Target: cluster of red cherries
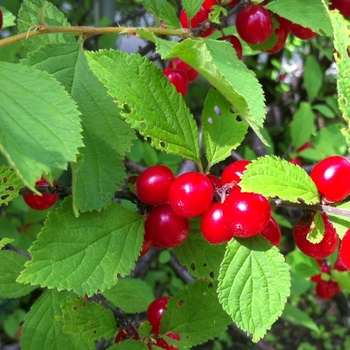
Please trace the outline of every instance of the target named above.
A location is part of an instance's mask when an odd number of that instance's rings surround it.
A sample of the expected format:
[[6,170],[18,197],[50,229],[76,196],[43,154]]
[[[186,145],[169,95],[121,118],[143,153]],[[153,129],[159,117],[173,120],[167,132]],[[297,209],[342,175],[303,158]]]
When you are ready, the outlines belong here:
[[[290,33],[296,37],[303,40],[308,40],[318,35],[310,29],[294,23],[276,14],[270,13],[264,6],[270,1],[266,0],[259,4],[252,4],[248,2],[246,6],[240,9],[237,15],[236,22],[237,33],[242,40],[251,45],[256,45],[265,43],[273,34],[276,38],[276,43],[269,49],[263,51],[270,54],[274,54],[282,50]],[[176,58],[170,61],[168,67],[162,72],[176,88],[178,92],[185,96],[187,92],[189,83],[193,82],[197,78],[198,72],[181,60]],[[186,11],[183,9],[180,14],[180,22],[183,28],[190,28],[194,29],[199,28],[201,37],[207,37],[213,34],[217,29],[210,26],[199,27],[204,23],[208,23],[209,17],[214,5],[218,5],[224,2],[219,0],[205,0],[202,5],[198,13],[189,21]],[[331,0],[329,7],[332,10],[336,9],[346,18],[350,17],[350,0]],[[235,50],[238,58],[242,60],[242,46],[240,41],[236,35],[225,35],[222,29],[223,34],[218,40],[226,41],[230,43]],[[233,7],[239,4],[240,0],[234,0],[225,5],[227,7]],[[278,22],[278,26],[274,26],[274,20]]]
[[[152,327],[151,335],[142,340],[147,343],[147,345],[150,350],[155,346],[168,350],[178,350],[179,348],[175,346],[170,344],[164,339],[159,337],[160,331],[160,326],[164,311],[167,309],[167,304],[170,298],[169,296],[163,296],[165,297],[160,297],[155,300],[148,306],[147,313],[147,318]],[[115,339],[115,343],[119,343],[124,340],[128,339],[141,340],[140,336],[136,328],[129,326],[124,328],[118,332]],[[175,332],[170,332],[165,334],[166,336],[176,341],[180,340],[179,334]]]

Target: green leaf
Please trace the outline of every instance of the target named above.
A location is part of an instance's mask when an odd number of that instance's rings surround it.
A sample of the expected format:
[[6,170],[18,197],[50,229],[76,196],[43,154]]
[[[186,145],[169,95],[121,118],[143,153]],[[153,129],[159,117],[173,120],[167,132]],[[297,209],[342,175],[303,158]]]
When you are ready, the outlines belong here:
[[[327,214],[334,227],[338,235],[341,239],[343,238],[346,232],[350,227],[350,217],[338,215],[331,214]],[[350,201],[349,201],[337,206],[337,209],[342,209],[350,211]]]
[[247,170],[243,174],[240,186],[245,192],[254,192],[259,193],[267,197],[276,197],[296,203],[301,199],[307,204],[319,203],[318,191],[314,183],[306,172],[302,168],[276,156],[265,156],[252,161],[252,163],[247,166]]
[[227,326],[231,323],[231,319],[223,310],[219,302],[214,285],[205,281],[199,280],[185,286],[170,299],[167,305],[167,309],[163,314],[160,330],[162,335],[168,332],[175,332],[179,333],[181,337],[181,341],[177,342],[172,341],[171,343],[186,347],[196,345],[218,336],[226,330]]
[[117,326],[114,316],[111,310],[108,310],[101,305],[95,302],[89,302],[84,298],[76,299],[69,297],[61,301],[60,306],[63,315],[56,319],[63,322],[63,328],[64,333],[71,334],[77,337],[81,341],[83,340],[87,342],[99,341],[103,338],[108,339],[112,338],[115,334]]
[[159,19],[164,21],[167,27],[168,28],[172,29],[176,29],[180,28],[180,23],[174,7],[170,5],[167,1],[161,0],[144,0],[142,3],[145,8],[150,12],[153,12]]
[[47,349],[54,350],[71,349],[84,350],[91,350],[95,349],[94,343],[82,341],[78,343],[75,338],[68,334],[63,333],[62,328],[62,323],[55,318],[60,315],[61,315],[60,302],[69,295],[67,292],[59,292],[56,290],[46,290],[35,302],[26,316],[22,334],[20,341],[22,350],[28,350]]
[[255,75],[242,61],[237,58],[236,52],[231,45],[227,42],[210,39],[199,39],[195,40],[189,39],[184,40],[180,43],[170,45],[168,41],[159,38],[155,38],[157,51],[161,55],[163,59],[178,57],[190,65],[206,78],[211,84],[227,98],[241,117],[248,123],[266,145],[266,142],[260,132],[266,115],[263,90]]
[[154,294],[152,289],[150,285],[144,281],[136,279],[130,278],[124,278],[122,279],[118,279],[118,282],[111,288],[107,290],[102,293],[104,297],[110,301],[114,306],[121,308],[124,312],[129,313],[134,313],[143,312],[147,310],[148,306],[154,299]]
[[11,243],[14,242],[14,239],[5,237],[4,238],[0,238],[0,249],[1,249],[6,245]]
[[[69,91],[76,102],[81,115],[83,130],[82,134],[84,141],[85,147],[81,149],[81,154],[75,163],[72,163],[73,175],[73,206],[77,214],[84,211],[101,210],[109,205],[115,193],[124,183],[126,176],[123,161],[125,152],[129,151],[131,147],[131,141],[135,136],[133,131],[120,115],[118,107],[108,94],[106,89],[96,78],[89,69],[84,52],[79,44],[62,44],[60,45],[49,45],[34,53],[24,62],[36,68],[50,72]],[[106,155],[113,166],[106,166]]]
[[200,9],[203,3],[203,0],[181,0],[182,6],[185,10],[188,17],[188,19],[192,19],[198,12]]
[[307,236],[307,240],[314,244],[320,243],[323,239],[324,238],[325,230],[324,222],[320,213],[316,213],[314,217],[313,222],[311,226],[311,230],[308,232]]
[[253,334],[253,341],[256,342],[265,335],[266,332],[282,313],[285,304],[290,292],[290,281],[289,268],[279,250],[262,237],[258,236],[248,239],[233,239],[228,244],[225,256],[220,269],[219,284],[218,292],[220,301],[224,309],[232,318],[239,328],[247,332]]
[[281,317],[288,322],[298,326],[303,326],[308,328],[318,333],[321,331],[320,330],[315,322],[311,319],[307,313],[301,310],[290,304],[286,304],[283,313]]
[[147,345],[144,343],[140,341],[129,339],[122,342],[109,347],[108,346],[108,350],[147,350],[149,349]]
[[309,104],[305,102],[301,102],[299,109],[296,112],[293,117],[293,121],[290,128],[291,136],[293,144],[296,149],[300,147],[310,140],[311,135],[314,131],[315,127],[314,115],[311,108]]
[[79,295],[92,295],[98,291],[102,292],[111,287],[117,282],[117,274],[124,276],[129,273],[134,266],[142,245],[144,229],[142,216],[134,213],[118,204],[114,204],[104,211],[82,214],[76,219],[71,209],[71,199],[67,198],[58,209],[49,213],[45,226],[30,250],[33,259],[26,264],[26,268],[18,278],[18,282],[25,283],[39,284],[43,287],[73,290]]
[[[16,282],[16,280],[22,270],[27,259],[22,256],[11,251],[4,250],[0,252],[0,298],[18,298],[29,293],[37,287],[35,286],[27,285],[23,285]],[[2,239],[0,242],[2,243]]]
[[310,257],[307,256],[299,250],[297,249],[292,252],[288,254],[287,253],[286,260],[287,262],[295,274],[302,277],[310,277],[316,275],[320,273],[320,268],[316,261]]
[[323,73],[320,65],[315,56],[311,55],[308,55],[305,60],[304,69],[303,76],[304,74],[304,82],[307,93],[310,101],[316,98],[322,86],[324,74]]
[[182,97],[154,63],[150,62],[147,58],[134,54],[130,55],[120,51],[100,51],[95,53],[87,52],[87,57],[92,70],[101,81],[108,89],[110,94],[117,99],[119,106],[123,109],[122,114],[128,123],[145,137],[151,139],[151,144],[157,149],[182,156],[198,163],[200,162],[199,147],[199,136],[197,127],[194,119],[186,106]]
[[[37,30],[36,26],[44,24],[54,26],[69,26],[69,23],[63,13],[56,8],[52,3],[44,0],[24,0],[19,12],[18,25],[19,33]],[[76,42],[75,37],[70,34],[54,33],[53,34],[43,35],[21,41],[28,51],[36,51],[41,46],[52,43],[61,43]]]
[[315,32],[322,34],[324,33],[328,36],[332,36],[332,28],[329,17],[326,11],[325,7],[320,0],[308,0],[307,2],[303,0],[280,0],[271,2],[264,7],[269,10],[283,17],[288,19],[294,23],[299,24],[303,26],[311,29]]
[[336,113],[328,106],[324,104],[317,104],[312,106],[313,110],[315,110],[322,114],[324,116],[328,118],[334,118],[336,117]]
[[18,197],[20,188],[23,187],[23,182],[19,178],[13,169],[9,166],[2,166],[0,169],[0,207],[7,205],[14,199]]
[[232,149],[236,149],[241,143],[243,141],[248,129],[248,124],[241,121],[237,120],[237,113],[231,113],[231,105],[221,93],[211,88],[204,103],[204,109],[202,114],[203,128],[203,136],[205,153],[209,163],[208,169],[213,165],[229,157]]
[[349,271],[338,271],[334,269],[331,272],[332,276],[334,279],[339,285],[342,291],[345,292],[349,293],[350,291],[350,275]]
[[0,6],[0,10],[2,11],[3,15],[3,22],[2,29],[13,26],[17,25],[16,24],[15,22],[16,18],[13,14],[4,7],[2,6]]
[[83,147],[79,114],[73,101],[61,85],[50,75],[27,66],[3,62],[0,62],[0,122],[1,126],[0,137],[0,149],[7,159],[8,163],[15,168],[19,176],[27,186],[33,189],[36,181],[44,174],[48,174],[54,169],[67,169],[67,161],[73,161],[78,153],[77,148]]
[[211,244],[204,239],[200,229],[200,222],[197,218],[190,221],[190,233],[184,243],[174,248],[177,257],[182,265],[187,267],[189,273],[199,279],[204,279],[209,281],[213,281],[217,280],[219,273],[220,265],[225,253],[225,244],[217,245]]

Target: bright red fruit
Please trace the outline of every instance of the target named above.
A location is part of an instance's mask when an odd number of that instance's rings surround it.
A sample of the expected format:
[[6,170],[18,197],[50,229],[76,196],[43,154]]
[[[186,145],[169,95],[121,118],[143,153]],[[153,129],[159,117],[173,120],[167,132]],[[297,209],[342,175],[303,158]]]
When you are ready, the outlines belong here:
[[350,162],[346,158],[339,156],[331,156],[317,163],[311,172],[310,175],[316,186],[320,192],[324,195],[325,199],[330,202],[339,202],[343,200],[350,195],[350,181],[346,180],[350,178]]
[[267,199],[263,196],[259,194],[239,191],[234,191],[225,199],[223,210],[226,225],[233,235],[237,237],[247,238],[252,237],[260,233],[267,225],[271,216],[271,208]]
[[349,270],[350,270],[350,229],[348,229],[345,234],[341,242],[340,247],[339,253],[339,257],[343,263],[344,266]]
[[172,183],[176,179],[170,168],[163,165],[155,165],[157,166],[152,166],[147,169],[137,178],[136,185],[136,191],[137,195],[141,201],[147,204],[153,205],[162,203],[168,200],[168,192]]
[[[57,201],[59,197],[58,194],[47,194],[43,193],[40,197],[40,195],[32,194],[24,194],[23,197],[28,206],[36,210],[44,210],[48,209],[54,205]],[[38,181],[37,181],[35,185],[38,186],[49,186],[49,184],[43,177]],[[56,181],[54,181],[54,184],[56,184]]]
[[316,36],[318,34],[314,32],[311,29],[303,27],[300,25],[296,24],[292,24],[292,25],[290,28],[291,31],[293,35],[299,38],[299,39],[306,40],[310,39]]
[[218,4],[217,1],[218,0],[205,0],[202,6],[207,9],[210,10],[213,6]]
[[[159,338],[157,340],[156,338],[156,343],[154,345],[167,350],[178,350],[179,348],[173,345],[168,344],[165,339]],[[180,337],[178,333],[172,332],[170,332],[166,334],[168,337],[174,340],[180,340]]]
[[273,23],[270,15],[268,11],[262,6],[257,4],[253,4],[244,8],[238,13],[236,21],[236,25],[237,31],[240,37],[246,42],[250,44],[260,44],[264,42],[269,38],[272,33],[273,27]]
[[331,298],[337,294],[341,291],[339,286],[337,282],[331,280],[327,281],[325,281],[321,279],[321,280],[317,282],[316,288],[315,291],[317,296],[322,299],[327,300]]
[[339,242],[339,238],[332,224],[328,218],[326,214],[321,214],[324,224],[325,228],[325,232],[323,240],[321,242],[314,244],[308,241],[307,236],[311,228],[312,222],[306,223],[304,222],[304,218],[302,217],[297,221],[294,227],[294,239],[297,246],[303,253],[315,259],[322,259],[327,257],[334,253],[338,247]]
[[194,68],[193,68],[185,62],[180,59],[176,57],[169,62],[169,64],[168,68],[175,70],[183,71],[186,75],[188,79],[188,82],[192,82],[197,79],[198,73]]
[[161,204],[153,209],[145,221],[145,241],[152,240],[155,247],[171,248],[179,245],[184,242],[188,235],[189,231],[189,220],[176,214],[168,204]]
[[152,332],[156,334],[159,334],[160,330],[160,325],[163,314],[166,309],[167,304],[170,298],[169,296],[165,296],[156,299],[148,306],[147,313],[147,318],[150,323],[151,323],[152,327]]
[[139,337],[132,328],[133,327],[129,327],[132,329],[124,329],[118,332],[115,338],[115,343],[119,343],[124,340],[129,339],[133,339],[138,340],[139,338]]
[[139,254],[138,258],[141,258],[143,256],[149,251],[153,244],[153,241],[151,240],[144,240],[141,250]]
[[295,165],[301,166],[302,164],[302,160],[300,158],[296,157],[297,158],[292,158],[288,161],[291,163]]
[[179,70],[173,70],[169,68],[167,68],[163,70],[163,74],[167,77],[170,83],[174,85],[177,91],[184,96],[185,96],[188,90],[188,79],[185,73]]
[[213,186],[214,190],[216,190],[222,187],[222,182],[220,178],[216,176],[211,174],[208,174],[206,175],[207,177],[211,182]]
[[214,192],[213,186],[210,180],[204,175],[198,172],[189,172],[181,175],[174,181],[170,188],[168,197],[170,205],[177,214],[183,217],[188,218],[194,217],[202,214],[209,206],[213,200]]
[[223,170],[221,178],[222,184],[228,184],[234,182],[237,184],[241,181],[241,178],[246,168],[251,162],[252,161],[244,160],[239,160],[230,164]]
[[[350,270],[344,263],[340,257],[339,255],[337,259],[335,262],[334,266],[334,270],[341,271],[350,271]],[[348,252],[347,255],[349,254]]]
[[338,9],[339,11],[345,18],[350,17],[350,0],[330,0],[330,2],[329,9],[331,10]]
[[238,38],[234,35],[227,35],[229,36],[224,36],[220,38],[219,38],[216,40],[226,41],[230,43],[235,50],[238,58],[241,60],[242,58],[242,47],[241,43]]
[[3,23],[3,14],[1,8],[0,10],[0,31],[2,29]]
[[277,248],[280,244],[281,240],[281,231],[279,226],[276,221],[273,217],[271,217],[266,227],[261,231],[261,235],[271,242],[270,243],[276,246]]
[[278,52],[282,50],[286,42],[289,32],[289,27],[285,25],[283,20],[280,20],[281,17],[277,16],[276,17],[279,23],[279,27],[274,30],[274,34],[276,35],[277,39],[277,41],[275,45],[270,49],[264,51],[270,54],[273,54]]
[[[195,28],[201,23],[207,20],[209,16],[209,9],[208,9],[203,6],[202,6],[197,14],[192,18],[190,22],[190,26],[191,28]],[[186,11],[183,9],[180,14],[180,22],[182,27],[185,28],[189,28],[188,17]],[[207,37],[214,33],[216,29],[214,28],[210,28],[206,30],[201,34],[199,35],[202,37]]]
[[310,280],[317,283],[318,282],[321,280],[321,273],[330,274],[330,270],[331,270],[330,266],[325,263],[321,263],[320,268],[320,273],[311,277],[310,276]]
[[202,215],[200,224],[201,226],[201,231],[204,237],[209,243],[216,244],[221,244],[229,241],[233,236],[232,232],[226,227],[226,223],[224,219],[223,211],[224,203],[212,203],[206,210]]

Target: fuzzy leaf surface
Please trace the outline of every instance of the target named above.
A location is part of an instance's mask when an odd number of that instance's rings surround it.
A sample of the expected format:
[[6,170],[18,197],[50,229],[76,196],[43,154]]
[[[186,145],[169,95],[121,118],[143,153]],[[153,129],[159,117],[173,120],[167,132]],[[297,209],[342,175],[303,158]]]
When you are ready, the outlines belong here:
[[206,241],[203,236],[200,229],[200,223],[198,219],[195,219],[190,221],[190,233],[184,243],[174,248],[177,257],[182,265],[187,267],[189,273],[193,276],[199,279],[201,278],[212,282],[218,279],[220,265],[225,253],[225,244],[215,245]]
[[89,342],[99,341],[103,338],[108,339],[112,338],[117,327],[114,316],[111,310],[108,310],[96,302],[89,302],[84,298],[76,299],[69,297],[61,301],[60,305],[62,312],[62,316],[57,319],[64,323],[62,328],[64,332],[76,336],[81,341],[83,340]]
[[[343,238],[346,232],[350,227],[350,217],[343,216],[339,215],[329,214],[328,216],[334,227],[338,235],[341,239]],[[339,209],[349,210],[350,212],[350,202],[346,202],[336,207]]]
[[118,282],[112,288],[107,290],[102,293],[104,297],[110,301],[114,306],[121,308],[124,312],[129,313],[134,313],[143,312],[147,310],[148,306],[154,299],[154,294],[152,289],[150,285],[144,281],[138,279],[128,278],[124,278],[122,279],[118,279]]
[[14,252],[6,250],[2,250],[0,253],[0,298],[18,298],[29,293],[36,288],[36,286],[28,285],[23,285],[16,282],[16,280],[20,273],[23,269],[24,265],[27,260],[26,258]]
[[14,239],[6,237],[2,238],[0,238],[0,249],[2,248],[6,245],[11,243],[14,242]]
[[196,124],[182,97],[157,66],[146,58],[139,55],[110,50],[112,51],[87,52],[87,57],[91,68],[100,81],[107,87],[111,96],[116,98],[119,105],[122,109],[121,113],[132,127],[139,131],[146,138],[151,138],[151,144],[156,148],[198,162],[200,161],[199,148],[199,136]]
[[16,24],[15,22],[16,18],[13,14],[4,7],[2,6],[0,6],[0,10],[2,11],[3,15],[3,24],[2,29],[13,26],[17,25]]
[[13,169],[9,166],[1,166],[0,169],[0,207],[7,205],[14,199],[19,196],[19,189],[23,186],[23,182],[19,178]]
[[319,203],[318,192],[316,186],[307,173],[302,168],[287,161],[273,156],[265,156],[252,161],[252,163],[247,166],[247,170],[243,174],[240,184],[243,191],[259,193],[267,197],[278,197],[282,199],[297,203],[300,198],[307,204]]
[[230,111],[231,105],[221,93],[216,90],[211,89],[208,94],[204,103],[204,109],[202,114],[203,118],[203,133],[204,147],[207,159],[209,163],[208,168],[213,165],[225,159],[230,156],[232,150],[237,148],[241,143],[243,141],[248,129],[248,124],[244,122],[237,120],[237,113],[233,113]]
[[228,243],[226,253],[220,269],[219,284],[218,290],[220,302],[226,312],[230,315],[237,326],[246,332],[253,334],[253,341],[256,342],[265,335],[266,331],[271,328],[272,324],[280,317],[290,292],[290,281],[289,268],[280,252],[266,240],[263,237],[258,236],[248,239],[233,239]]
[[260,131],[266,114],[264,93],[253,71],[249,70],[245,64],[237,58],[236,52],[229,43],[211,39],[200,39],[196,40],[188,39],[182,41],[181,43],[169,45],[167,41],[159,38],[155,38],[157,52],[161,55],[163,59],[178,57],[190,65],[206,78],[210,83],[228,99],[233,106],[235,110],[252,128],[262,140],[266,143]]
[[325,228],[323,220],[320,214],[321,213],[316,213],[316,214],[313,220],[313,224],[310,231],[308,232],[307,236],[307,240],[315,244],[321,242],[324,237],[325,232]]
[[174,7],[170,5],[171,4],[167,1],[161,0],[145,0],[144,2],[143,0],[143,5],[147,10],[148,11],[154,13],[156,17],[157,17],[165,22],[168,28],[176,29],[180,27],[180,23]]
[[[120,115],[119,110],[112,97],[107,94],[107,91],[90,70],[80,44],[62,44],[60,45],[48,45],[33,54],[25,62],[40,70],[44,70],[52,74],[57,80],[61,82],[77,103],[81,116],[83,130],[82,134],[85,146],[76,162],[72,163],[73,177],[73,207],[77,214],[84,211],[101,210],[109,205],[115,193],[123,184],[126,176],[123,161],[125,152],[130,150],[132,140],[135,136],[133,131]],[[106,166],[106,157],[109,163],[114,166]]]
[[[177,342],[171,341],[172,344],[177,344],[181,346],[188,347],[203,343],[208,340],[216,337],[226,330],[227,326],[231,323],[231,318],[225,312],[219,302],[216,290],[215,285],[202,280],[198,280],[186,285],[170,299],[167,305],[167,309],[163,314],[160,330],[160,334],[163,335],[168,332],[175,332],[179,333],[181,337],[181,341]],[[179,301],[181,306],[178,305]]]
[[[65,15],[50,2],[43,0],[24,0],[19,12],[18,27],[19,33],[26,32],[32,30],[37,26],[43,24],[54,26],[68,26],[70,25]],[[35,51],[41,46],[52,43],[72,43],[77,41],[73,35],[58,33],[53,33],[51,34],[43,35],[22,41],[22,44],[31,52]]]
[[44,174],[49,174],[52,169],[67,169],[67,162],[75,160],[79,147],[83,147],[79,114],[75,104],[61,85],[49,74],[24,65],[0,62],[0,122],[1,126],[0,135],[0,150],[5,156],[9,164],[16,169],[18,175],[26,185],[33,189],[36,181]]
[[142,245],[144,229],[143,224],[143,218],[118,204],[113,204],[102,212],[83,213],[76,219],[71,209],[71,199],[67,198],[59,208],[49,213],[45,226],[30,250],[33,259],[26,264],[26,268],[18,278],[18,282],[25,283],[39,284],[44,287],[73,290],[79,295],[92,295],[98,291],[102,292],[115,284],[117,274],[124,276],[129,273],[134,266]]

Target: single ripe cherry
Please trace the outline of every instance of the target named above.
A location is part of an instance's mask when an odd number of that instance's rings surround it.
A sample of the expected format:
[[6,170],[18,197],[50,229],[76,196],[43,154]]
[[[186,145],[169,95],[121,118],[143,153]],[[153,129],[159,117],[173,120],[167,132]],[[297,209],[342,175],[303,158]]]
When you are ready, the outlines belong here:
[[349,270],[350,270],[350,229],[348,229],[343,237],[343,238],[340,245],[339,253],[339,257],[341,260],[344,266]]
[[229,36],[224,36],[217,39],[217,40],[226,41],[230,43],[236,52],[238,59],[242,60],[242,47],[241,43],[238,38],[234,35],[227,35]]
[[224,203],[212,203],[201,216],[201,220],[200,224],[202,233],[204,237],[209,243],[214,244],[221,244],[227,242],[232,239],[233,235],[231,231],[228,230],[224,217],[223,211]]
[[150,205],[159,204],[167,201],[168,197],[168,192],[172,183],[176,179],[170,168],[166,166],[162,165],[157,165],[150,167],[140,174],[136,182],[136,193],[140,200],[145,203]]
[[239,160],[231,163],[223,170],[221,178],[222,184],[229,184],[235,182],[235,184],[238,184],[241,180],[241,178],[246,168],[251,162],[252,161],[244,160]]
[[166,296],[155,299],[148,307],[147,312],[147,318],[150,323],[151,323],[152,327],[152,332],[156,334],[160,334],[160,326],[162,317],[164,312],[167,308],[166,307],[168,302],[170,298],[169,296]]
[[[28,206],[36,210],[44,210],[48,209],[54,205],[57,201],[59,197],[58,194],[48,194],[44,193],[40,196],[41,195],[31,194],[24,194],[23,197]],[[49,184],[43,177],[38,181],[37,181],[35,185],[38,186],[49,186]],[[53,184],[57,184],[56,180]]]
[[277,41],[273,47],[269,49],[264,51],[270,54],[274,54],[282,50],[285,44],[290,30],[288,26],[286,26],[284,21],[279,19],[282,17],[276,16],[277,20],[279,23],[279,27],[278,27],[274,29],[274,33],[277,37]]
[[315,290],[316,295],[320,298],[326,300],[330,299],[341,291],[339,286],[337,282],[331,280],[327,281],[320,279],[317,283]]
[[177,214],[185,218],[191,218],[202,214],[209,206],[213,200],[214,190],[212,183],[204,174],[197,172],[189,172],[181,175],[173,182],[170,188],[168,197],[170,205]]
[[186,75],[189,83],[195,81],[198,76],[198,72],[193,68],[185,62],[180,59],[176,57],[171,60],[170,61],[168,67],[169,68],[173,70],[178,70],[184,72]]
[[339,238],[332,224],[326,214],[321,214],[324,224],[325,228],[325,232],[324,237],[321,242],[317,243],[312,243],[307,240],[307,236],[311,228],[312,222],[305,222],[303,216],[297,221],[294,227],[294,237],[295,243],[300,250],[306,255],[315,259],[322,259],[327,257],[334,253],[338,247],[339,242]]
[[154,208],[145,220],[145,241],[153,241],[152,245],[156,247],[171,248],[179,245],[184,242],[188,235],[190,227],[188,219],[178,215],[168,204],[160,204]]
[[[334,270],[341,271],[350,271],[350,270],[344,263],[340,257],[339,255],[338,257],[334,264]],[[342,246],[342,243],[341,244]]]
[[271,216],[269,221],[266,227],[261,231],[261,235],[265,238],[270,241],[271,244],[276,246],[277,248],[280,244],[281,240],[281,231],[279,226],[275,219]]
[[341,14],[346,18],[350,17],[350,0],[330,0],[329,9],[331,10],[338,9]]
[[257,4],[253,4],[244,8],[238,13],[236,21],[236,25],[237,31],[242,40],[250,44],[260,44],[264,42],[269,38],[272,33],[273,29],[273,23],[270,15],[268,11],[262,6]]
[[314,32],[309,28],[307,28],[297,24],[292,24],[292,25],[290,28],[292,34],[300,39],[304,40],[308,40],[316,36],[318,34]]
[[167,68],[163,70],[164,77],[165,76],[166,76],[171,84],[173,84],[178,92],[179,93],[183,95],[181,96],[185,96],[188,90],[188,79],[185,73],[179,70],[173,70],[169,68]]
[[247,192],[242,192],[238,190],[231,192],[224,202],[223,212],[227,228],[231,231],[234,236],[244,238],[252,237],[260,233],[267,225],[271,216],[271,208],[267,199],[263,196],[259,194]]
[[[207,20],[208,20],[209,14],[209,9],[202,6],[196,15],[191,19],[190,23],[190,27],[189,27],[189,23],[187,14],[185,10],[183,9],[180,14],[180,21],[181,25],[183,28],[195,28],[201,23]],[[207,37],[214,33],[216,29],[214,28],[208,28],[210,29],[206,29],[199,35],[202,37]]]
[[343,200],[350,195],[350,181],[346,180],[350,178],[350,162],[346,158],[339,156],[331,156],[317,163],[311,172],[310,175],[316,186],[321,194],[323,194],[326,200],[330,202],[339,202]]
[[133,327],[130,326],[125,329],[120,330],[117,334],[115,338],[115,343],[119,343],[124,340],[129,339],[133,339],[138,340],[139,338],[139,336],[138,336],[133,328]]

